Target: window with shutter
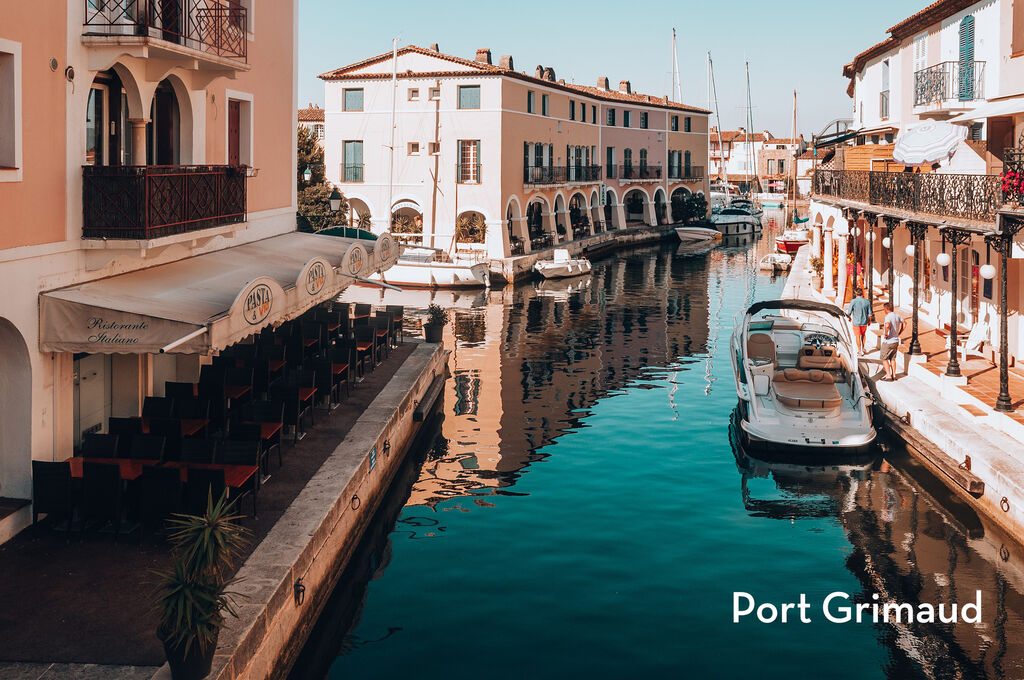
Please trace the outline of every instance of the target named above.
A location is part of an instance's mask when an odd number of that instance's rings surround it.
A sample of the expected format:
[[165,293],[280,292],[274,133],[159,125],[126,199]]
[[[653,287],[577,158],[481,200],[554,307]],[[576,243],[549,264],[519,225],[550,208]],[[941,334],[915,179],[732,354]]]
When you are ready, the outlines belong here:
[[975,82],[974,51],[974,16],[968,15],[961,22],[959,28],[959,51],[958,76],[959,83],[958,92],[960,102],[974,99]]

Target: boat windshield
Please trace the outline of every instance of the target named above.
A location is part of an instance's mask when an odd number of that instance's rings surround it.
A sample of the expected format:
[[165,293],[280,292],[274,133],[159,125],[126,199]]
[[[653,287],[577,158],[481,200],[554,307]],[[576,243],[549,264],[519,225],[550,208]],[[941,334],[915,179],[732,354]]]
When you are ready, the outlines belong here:
[[750,215],[749,211],[741,208],[734,207],[730,207],[722,210],[719,214],[726,215]]

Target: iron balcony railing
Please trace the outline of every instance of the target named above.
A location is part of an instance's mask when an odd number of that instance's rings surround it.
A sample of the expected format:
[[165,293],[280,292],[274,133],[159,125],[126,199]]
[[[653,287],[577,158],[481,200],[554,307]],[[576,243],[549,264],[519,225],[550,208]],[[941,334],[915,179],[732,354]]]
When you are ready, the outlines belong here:
[[1024,203],[1024,148],[1018,147],[1011,147],[1004,150],[1003,167],[1003,173],[1001,177],[1001,198],[1003,203],[1018,206]]
[[466,164],[456,164],[456,182],[464,184],[474,184],[482,182],[482,164],[478,163],[470,163]]
[[916,72],[914,76],[914,106],[918,106],[950,100],[969,101],[984,99],[984,83],[985,61],[948,61],[939,63]]
[[85,18],[82,35],[127,36],[141,36],[163,40],[215,55],[245,61],[247,57],[247,10],[238,3],[227,0],[85,0]]
[[685,166],[674,166],[670,165],[668,171],[668,179],[702,180],[704,177],[704,167],[695,165]]
[[360,163],[361,164],[345,164],[343,167],[343,182],[363,182],[364,174],[364,165]]
[[994,222],[996,209],[1000,199],[1000,178],[996,175],[984,175],[828,170],[820,169],[814,172],[814,194],[911,212],[985,222]]
[[659,165],[624,165],[618,166],[619,178],[623,180],[638,180],[661,179],[662,175],[662,167]]
[[601,166],[595,165],[570,165],[566,166],[538,167],[524,166],[524,184],[548,184],[571,183],[583,183],[600,181],[601,175]]
[[192,232],[224,225],[244,222],[246,218],[246,169],[241,167],[211,165],[207,166],[83,166],[83,237],[91,238],[152,239],[175,234]]

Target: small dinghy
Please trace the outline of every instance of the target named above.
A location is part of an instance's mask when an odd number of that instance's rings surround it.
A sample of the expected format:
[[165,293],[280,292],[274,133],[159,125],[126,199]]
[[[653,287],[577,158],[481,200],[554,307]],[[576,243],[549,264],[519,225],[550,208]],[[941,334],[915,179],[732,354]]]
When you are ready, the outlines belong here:
[[592,267],[590,261],[585,258],[571,258],[568,249],[555,249],[553,260],[549,261],[545,260],[535,263],[534,270],[546,279],[573,277],[590,273]]
[[786,229],[781,236],[776,237],[775,242],[777,250],[782,253],[794,254],[803,246],[809,242],[809,237],[806,229]]
[[686,227],[676,227],[675,232],[681,242],[694,242],[707,241],[722,238],[721,232],[715,229],[692,226]]
[[792,256],[782,253],[770,253],[763,256],[759,262],[759,269],[769,271],[789,271],[792,261]]

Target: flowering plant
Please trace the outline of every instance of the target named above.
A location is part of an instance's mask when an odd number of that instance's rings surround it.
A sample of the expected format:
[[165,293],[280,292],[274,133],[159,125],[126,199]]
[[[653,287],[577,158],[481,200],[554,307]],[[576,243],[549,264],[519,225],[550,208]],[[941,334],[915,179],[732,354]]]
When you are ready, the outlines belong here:
[[1001,190],[1004,195],[1019,195],[1024,194],[1024,174],[1015,170],[1006,170],[1001,176]]

